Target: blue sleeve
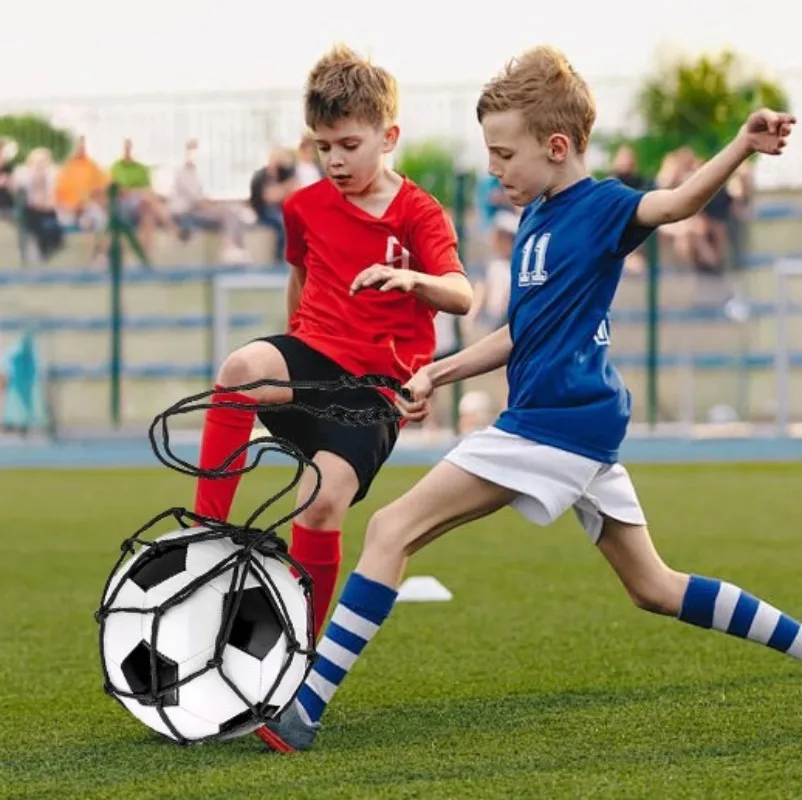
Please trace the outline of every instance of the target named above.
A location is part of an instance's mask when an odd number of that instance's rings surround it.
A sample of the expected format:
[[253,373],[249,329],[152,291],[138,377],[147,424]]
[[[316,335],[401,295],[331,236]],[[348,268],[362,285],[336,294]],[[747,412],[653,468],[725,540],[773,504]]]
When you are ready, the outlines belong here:
[[605,250],[621,259],[636,249],[647,239],[654,229],[640,225],[636,222],[635,215],[640,202],[645,192],[632,189],[615,179],[609,179],[602,182],[603,192],[598,208],[599,214],[598,218],[599,236]]

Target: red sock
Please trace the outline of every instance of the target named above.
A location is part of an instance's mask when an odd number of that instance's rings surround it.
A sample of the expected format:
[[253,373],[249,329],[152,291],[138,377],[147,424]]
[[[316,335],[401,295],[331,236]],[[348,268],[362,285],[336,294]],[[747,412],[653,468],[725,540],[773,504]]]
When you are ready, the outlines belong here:
[[303,527],[297,523],[292,523],[292,540],[289,552],[307,571],[314,582],[313,593],[313,603],[315,623],[315,639],[317,639],[325,621],[334,593],[341,561],[341,532],[336,530],[315,530]]
[[[201,469],[218,469],[234,451],[249,441],[255,418],[255,409],[239,409],[218,407],[207,410],[202,435],[199,464]],[[195,513],[227,522],[241,475],[228,478],[199,478],[196,486]],[[224,388],[216,384],[212,402],[224,401],[255,404],[255,399],[242,394],[220,391]],[[227,467],[229,471],[241,468],[245,463],[248,452],[244,452]]]

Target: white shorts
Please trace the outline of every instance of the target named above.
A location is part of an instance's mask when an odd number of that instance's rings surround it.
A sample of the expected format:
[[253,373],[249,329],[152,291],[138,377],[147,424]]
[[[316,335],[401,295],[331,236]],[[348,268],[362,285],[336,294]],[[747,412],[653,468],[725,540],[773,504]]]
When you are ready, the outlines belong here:
[[544,526],[552,523],[571,507],[585,530],[595,544],[600,538],[605,517],[633,525],[646,525],[646,520],[627,470],[620,464],[603,463],[563,450],[531,441],[491,426],[466,436],[444,459],[475,476],[520,493],[510,504],[531,521]]

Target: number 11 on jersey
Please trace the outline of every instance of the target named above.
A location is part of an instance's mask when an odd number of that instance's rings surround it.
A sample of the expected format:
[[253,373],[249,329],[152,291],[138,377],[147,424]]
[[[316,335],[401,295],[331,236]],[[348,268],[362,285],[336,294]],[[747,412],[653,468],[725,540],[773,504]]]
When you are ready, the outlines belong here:
[[[524,246],[522,254],[518,280],[518,287],[541,286],[548,280],[548,274],[545,268],[546,256],[551,234],[545,233],[538,238],[534,234],[529,238]],[[531,262],[534,253],[534,267],[530,270]]]

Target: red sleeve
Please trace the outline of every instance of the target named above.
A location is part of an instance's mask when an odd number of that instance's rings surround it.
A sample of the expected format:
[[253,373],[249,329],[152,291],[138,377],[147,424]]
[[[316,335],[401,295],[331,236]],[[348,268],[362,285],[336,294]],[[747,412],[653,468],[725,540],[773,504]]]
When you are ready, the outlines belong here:
[[432,199],[429,203],[421,206],[409,228],[409,238],[410,248],[420,266],[421,271],[433,275],[438,276],[453,272],[465,273],[459,257],[457,237],[453,224],[444,209]]
[[286,236],[285,259],[288,264],[303,268],[306,254],[306,247],[303,230],[303,225],[295,203],[289,197],[284,203],[282,207]]

